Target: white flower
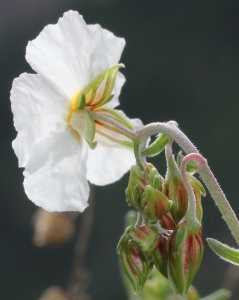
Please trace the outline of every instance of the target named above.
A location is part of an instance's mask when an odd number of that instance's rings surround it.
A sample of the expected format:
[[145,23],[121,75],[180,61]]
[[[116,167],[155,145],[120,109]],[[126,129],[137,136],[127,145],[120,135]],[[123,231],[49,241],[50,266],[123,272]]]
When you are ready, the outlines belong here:
[[[69,11],[54,25],[46,26],[37,38],[29,43],[26,50],[26,59],[37,74],[21,74],[19,78],[14,80],[11,95],[12,110],[14,117],[14,124],[18,134],[12,145],[19,161],[19,167],[24,167],[24,186],[27,196],[37,205],[49,211],[62,211],[73,210],[82,211],[86,208],[89,194],[89,188],[87,180],[98,185],[105,185],[120,179],[135,161],[132,148],[123,146],[109,138],[112,132],[110,128],[104,127],[104,123],[95,122],[96,128],[94,139],[98,144],[95,150],[90,149],[85,139],[80,135],[81,131],[74,127],[76,116],[86,110],[77,111],[72,109],[77,97],[86,86],[100,73],[118,62],[125,44],[124,39],[115,37],[112,33],[102,28],[98,25],[87,25],[77,12]],[[111,110],[119,104],[118,97],[122,86],[125,81],[123,75],[119,73],[116,80],[113,92],[114,96],[110,102],[100,107],[89,106],[86,98],[86,107],[89,111],[93,108],[95,113],[106,115],[111,111],[116,113],[116,120],[120,116],[129,121],[121,111]],[[138,120],[130,120],[131,124],[136,128],[143,124]]]

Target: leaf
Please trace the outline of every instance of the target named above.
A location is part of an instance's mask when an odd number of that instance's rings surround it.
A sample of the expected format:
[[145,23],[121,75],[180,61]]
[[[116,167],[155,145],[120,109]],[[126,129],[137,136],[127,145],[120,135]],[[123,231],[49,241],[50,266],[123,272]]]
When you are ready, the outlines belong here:
[[205,297],[199,299],[202,300],[225,300],[229,299],[231,295],[230,291],[229,291],[225,289],[221,289]]
[[148,147],[141,152],[142,154],[146,156],[151,157],[158,155],[161,151],[162,152],[169,140],[168,136],[164,134],[159,134],[158,138]]
[[239,267],[239,250],[232,248],[225,244],[223,244],[220,242],[216,240],[211,238],[207,238],[207,241],[211,249],[222,259],[235,265],[238,265]]

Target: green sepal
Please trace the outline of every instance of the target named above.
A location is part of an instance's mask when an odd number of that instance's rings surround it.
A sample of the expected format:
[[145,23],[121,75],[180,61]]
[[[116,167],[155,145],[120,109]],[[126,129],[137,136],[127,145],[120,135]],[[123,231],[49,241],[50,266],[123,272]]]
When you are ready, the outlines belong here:
[[220,290],[216,291],[213,293],[205,297],[199,299],[202,300],[226,300],[230,298],[231,296],[231,292],[225,289],[218,289]]
[[148,176],[148,185],[150,185],[154,188],[161,191],[163,190],[164,181],[163,177],[159,174],[157,170],[153,165],[148,163],[146,167],[146,171],[147,171],[149,175]]
[[157,155],[164,150],[165,147],[169,141],[169,139],[167,135],[163,134],[159,134],[156,140],[140,153],[146,156],[151,157],[152,157]]
[[125,192],[128,205],[132,205],[133,207],[138,208],[140,207],[141,199],[142,194],[144,189],[145,183],[144,176],[140,170],[137,166],[132,166],[130,170],[130,176],[128,186]]
[[104,105],[111,101],[113,99],[114,95],[113,94],[109,96],[108,99],[106,99],[102,105],[104,104]]
[[85,140],[89,142],[93,142],[95,135],[96,129],[94,120],[91,117],[86,110],[78,110],[73,112],[70,120],[70,124],[74,130],[76,130]]
[[211,238],[207,238],[207,241],[211,249],[222,259],[235,265],[238,265],[239,267],[239,250],[232,248],[227,245],[220,242],[216,240]]
[[192,186],[193,189],[198,191],[199,192],[204,196],[206,196],[206,191],[201,182],[198,180],[193,176],[189,174],[188,173],[188,177]]
[[91,81],[82,91],[78,97],[76,101],[76,106],[78,109],[81,105],[82,98],[81,97],[83,93],[85,96],[85,100],[88,107],[91,106],[98,107],[103,105],[111,100],[110,98],[115,84],[116,78],[119,68],[125,66],[122,64],[117,64],[107,69],[102,72]]
[[86,140],[87,144],[89,145],[90,149],[94,150],[97,146],[97,142],[95,141],[91,142],[93,141],[90,141]]
[[[186,167],[186,171],[189,173],[194,174],[196,171],[197,173],[198,166],[197,162],[193,160],[192,160],[188,162]],[[177,164],[180,169],[182,161],[184,157],[184,155],[182,153],[182,151],[180,151],[177,156]]]
[[145,224],[144,225],[136,226],[131,226],[127,231],[127,233],[130,237],[137,245],[144,254],[146,256],[153,253],[157,245],[158,237],[158,230],[153,226],[149,226]]
[[199,226],[191,230],[183,220],[179,225],[179,228],[174,231],[171,235],[168,244],[168,277],[171,285],[175,293],[185,296],[191,283],[195,276],[200,266],[204,250],[204,247],[201,234],[201,227]]
[[78,105],[79,106],[76,108],[80,110],[85,108],[86,103],[85,94],[81,93],[78,97],[76,101]]
[[162,216],[167,214],[167,213],[171,207],[172,203],[172,201],[167,198],[167,196],[158,190],[149,185],[147,185],[144,190],[141,201],[142,213],[145,217],[149,219],[151,223],[156,223]]
[[135,292],[138,292],[142,290],[150,272],[152,268],[152,263],[147,259],[145,257],[142,252],[138,252],[137,244],[124,234],[120,241],[120,245],[118,245],[117,250],[120,256],[121,265],[124,272],[130,281],[132,285]]
[[[100,108],[95,108],[94,112],[103,114],[104,115],[108,117],[113,119],[124,126],[131,130],[134,130],[134,128],[125,114],[121,111],[115,110],[117,109],[113,109],[106,107],[98,107]],[[113,98],[112,96],[111,100]]]
[[187,233],[187,231],[185,227],[183,226],[181,227],[179,227],[177,233],[175,243],[176,248],[179,249],[182,245],[185,240]]
[[168,278],[168,243],[169,235],[163,234],[164,235],[159,235],[158,243],[156,249],[154,253],[154,264],[155,266],[162,275],[166,278]]

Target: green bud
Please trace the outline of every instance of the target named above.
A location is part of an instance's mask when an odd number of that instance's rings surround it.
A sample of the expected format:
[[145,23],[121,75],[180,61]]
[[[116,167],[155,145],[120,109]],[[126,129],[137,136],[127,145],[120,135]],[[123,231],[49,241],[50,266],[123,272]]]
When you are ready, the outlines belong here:
[[144,190],[141,201],[142,213],[145,217],[149,219],[152,223],[156,223],[163,215],[166,215],[170,208],[172,204],[172,201],[170,200],[161,192],[149,185],[147,185]]
[[119,253],[122,267],[123,271],[130,281],[133,287],[135,292],[138,292],[142,290],[150,272],[152,268],[152,263],[144,256],[142,252],[140,252],[136,243],[125,233],[121,238],[117,248],[117,252]]
[[[188,195],[183,183],[183,182],[179,168],[175,161],[174,157],[170,151],[168,151],[166,156],[167,160],[168,168],[166,177],[165,182],[165,192],[169,199],[173,200],[173,204],[170,211],[174,220],[177,224],[180,222],[187,212],[188,206]],[[196,215],[200,223],[202,219],[202,213],[201,196],[206,194],[204,187],[202,185],[192,174],[188,173],[188,177],[194,191],[196,198]],[[181,158],[182,154],[180,152],[177,160],[179,160],[178,164],[181,165]]]
[[174,220],[178,224],[180,221],[185,215],[187,211],[188,207],[188,197],[187,192],[184,186],[183,182],[180,178],[174,177],[176,178],[172,178],[170,182],[166,185],[166,194],[173,202],[172,206],[170,210]]
[[168,265],[168,243],[169,235],[164,234],[159,236],[158,243],[156,249],[154,253],[154,264],[155,266],[158,270],[164,277],[168,278],[168,273],[167,269]]
[[141,206],[141,199],[144,189],[145,185],[146,185],[144,176],[143,174],[137,166],[132,166],[130,170],[130,176],[128,186],[125,192],[126,194],[127,202],[128,204],[133,206],[136,208],[140,208]]
[[127,229],[127,233],[130,237],[137,245],[139,248],[148,259],[154,251],[157,245],[158,239],[158,230],[153,226],[149,226],[145,224],[144,225],[138,226],[132,226]]
[[179,224],[179,226],[172,234],[169,240],[168,249],[168,277],[171,285],[175,293],[185,296],[187,293],[188,289],[194,278],[200,266],[203,254],[204,248],[201,233],[201,227],[196,228],[198,229],[190,230],[185,221],[184,221]]
[[164,229],[169,230],[175,230],[177,227],[177,225],[174,220],[170,212],[169,212],[165,215],[163,215],[159,221],[160,226]]
[[164,181],[163,177],[159,174],[157,170],[153,165],[148,163],[146,167],[146,171],[148,175],[148,185],[150,185],[154,188],[160,191],[162,191],[164,187]]

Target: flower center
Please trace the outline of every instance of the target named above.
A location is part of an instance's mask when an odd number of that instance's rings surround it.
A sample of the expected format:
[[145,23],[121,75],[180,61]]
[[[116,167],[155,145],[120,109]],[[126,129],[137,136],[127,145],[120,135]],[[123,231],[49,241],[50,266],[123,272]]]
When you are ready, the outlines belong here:
[[79,90],[71,99],[71,104],[68,115],[66,117],[66,121],[68,124],[69,125],[71,117],[72,117],[72,113],[77,110],[76,103],[76,101],[78,97],[80,94],[81,90]]

